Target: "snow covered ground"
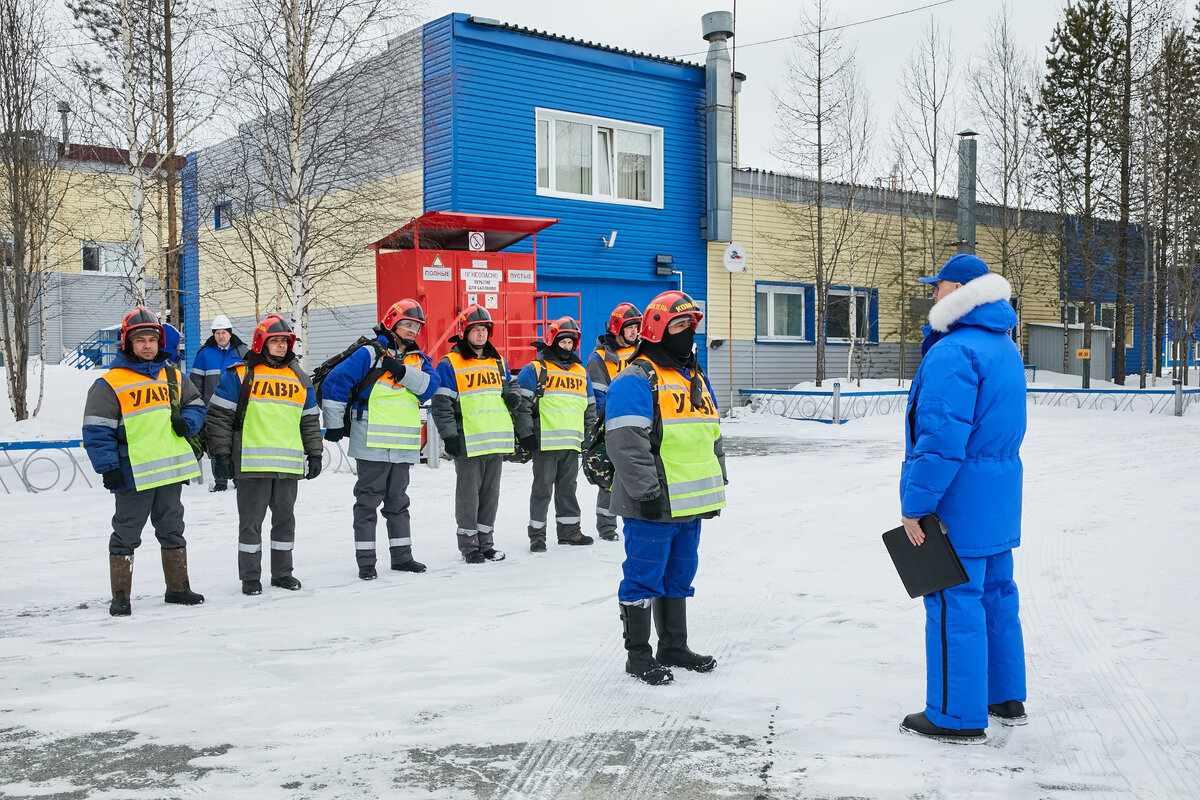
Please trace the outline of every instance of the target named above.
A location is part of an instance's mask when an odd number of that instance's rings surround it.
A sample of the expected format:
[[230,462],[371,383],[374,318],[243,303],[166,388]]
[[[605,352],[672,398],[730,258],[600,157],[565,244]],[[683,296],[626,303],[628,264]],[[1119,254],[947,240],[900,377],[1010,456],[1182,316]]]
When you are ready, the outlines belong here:
[[[236,575],[236,513],[233,495],[185,487],[191,578],[208,602],[194,609],[164,605],[158,547],[148,531],[134,566],[133,617],[109,618],[106,545],[112,500],[101,489],[0,497],[0,795],[9,798],[511,798],[1194,798],[1200,796],[1200,685],[1192,659],[1200,649],[1197,514],[1195,454],[1200,451],[1200,414],[1182,418],[1031,408],[1026,463],[1025,544],[1016,553],[1029,663],[1029,726],[991,729],[985,747],[943,745],[900,735],[899,719],[923,707],[923,610],[905,595],[878,536],[897,523],[896,481],[903,448],[898,414],[836,426],[753,417],[728,422],[730,508],[704,528],[696,597],[689,605],[692,645],[720,661],[708,676],[678,671],[675,685],[651,688],[626,677],[615,594],[623,552],[619,542],[529,554],[524,537],[530,469],[507,464],[496,540],[509,559],[470,567],[456,556],[452,511],[453,469],[415,469],[412,489],[415,554],[430,566],[422,576],[383,570],[375,583],[357,580],[350,535],[352,477],[329,473],[301,486],[295,569],[305,588],[243,598]],[[52,377],[59,388],[43,422],[18,424],[52,436],[72,435],[89,375]],[[0,419],[0,438],[18,438],[13,426]],[[588,520],[595,495],[580,492]]]

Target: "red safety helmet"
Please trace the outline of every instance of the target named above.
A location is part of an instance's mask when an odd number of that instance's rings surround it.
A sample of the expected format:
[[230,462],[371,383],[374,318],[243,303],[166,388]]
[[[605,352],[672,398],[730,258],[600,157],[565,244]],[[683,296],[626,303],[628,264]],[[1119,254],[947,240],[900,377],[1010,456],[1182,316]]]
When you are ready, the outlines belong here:
[[261,354],[267,340],[274,336],[286,336],[288,340],[288,349],[292,350],[296,340],[296,336],[290,324],[278,314],[271,314],[265,318],[256,326],[253,336],[251,348],[254,353]]
[[631,303],[625,302],[616,306],[610,316],[606,331],[613,336],[619,335],[622,329],[629,324],[639,324],[643,317],[641,312]]
[[126,350],[132,334],[141,329],[154,329],[158,336],[158,343],[160,348],[166,348],[165,332],[156,314],[148,308],[139,306],[128,313],[123,319],[118,337],[118,346],[120,350]]
[[577,349],[581,338],[581,332],[578,324],[572,317],[566,316],[548,323],[545,340],[550,346],[556,345],[559,339],[568,337],[574,339],[574,345],[572,349]]
[[460,338],[465,336],[467,330],[477,324],[481,324],[485,325],[490,336],[493,330],[493,321],[489,311],[478,304],[472,304],[464,309],[458,317],[458,334]]
[[670,290],[659,295],[648,305],[642,320],[639,335],[644,340],[652,342],[660,342],[668,327],[673,320],[681,316],[691,316],[691,327],[695,329],[704,316],[696,302],[687,294],[677,290]]
[[406,297],[393,304],[384,315],[380,322],[383,328],[390,331],[402,320],[409,320],[417,322],[423,327],[426,323],[426,319],[422,306],[416,301]]

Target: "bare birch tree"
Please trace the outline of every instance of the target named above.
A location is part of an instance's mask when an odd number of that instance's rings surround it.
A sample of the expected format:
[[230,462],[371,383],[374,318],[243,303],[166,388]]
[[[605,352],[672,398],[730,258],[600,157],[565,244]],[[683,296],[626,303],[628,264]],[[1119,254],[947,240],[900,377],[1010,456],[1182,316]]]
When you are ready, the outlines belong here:
[[932,16],[903,69],[901,80],[901,101],[896,122],[902,135],[897,139],[907,151],[905,160],[910,165],[916,182],[913,189],[928,192],[930,197],[927,248],[929,256],[929,274],[934,274],[940,266],[943,248],[950,243],[941,241],[938,223],[939,193],[943,190],[953,158],[954,119],[953,94],[955,67],[949,44]]
[[[54,45],[43,6],[35,0],[0,0],[0,348],[3,352],[10,407],[16,421],[29,417],[27,399],[32,327],[36,322],[41,339],[37,352],[44,354],[45,319],[43,297],[47,271],[52,265],[50,253],[54,220],[60,206],[65,178],[57,171],[60,149],[52,134],[52,99],[45,70],[47,50]],[[45,373],[44,361],[39,363],[39,402]]]
[[281,281],[301,343],[302,363],[307,364],[306,338],[315,291],[323,282],[352,279],[372,229],[383,235],[387,208],[404,198],[380,196],[382,180],[397,175],[397,167],[414,165],[420,141],[420,85],[419,38],[414,34],[397,40],[394,47],[378,52],[389,30],[412,24],[413,13],[406,0],[280,0],[243,9],[240,21],[226,32],[229,46],[249,78],[239,94],[240,108],[250,119],[224,151],[226,156],[249,167],[248,178],[238,186],[209,186],[208,196],[215,199],[226,190],[233,214],[244,218],[237,228],[236,247],[224,247],[232,270]]

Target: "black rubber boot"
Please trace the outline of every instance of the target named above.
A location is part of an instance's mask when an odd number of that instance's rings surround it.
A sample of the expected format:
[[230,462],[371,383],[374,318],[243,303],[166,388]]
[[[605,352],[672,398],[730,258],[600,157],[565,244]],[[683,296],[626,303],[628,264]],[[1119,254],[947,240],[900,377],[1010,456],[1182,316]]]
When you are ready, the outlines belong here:
[[289,575],[271,579],[271,586],[285,589],[291,591],[298,591],[302,586],[301,582],[293,576]]
[[256,596],[262,594],[262,586],[261,581],[253,580],[255,581],[242,581],[242,594],[248,596]]
[[133,555],[116,555],[110,554],[110,577],[112,593],[112,599],[110,605],[110,616],[131,616],[131,610],[130,603]]
[[360,579],[365,581],[377,579],[377,571],[375,566],[364,566],[359,568],[358,575]]
[[1023,702],[1015,700],[1010,700],[988,706],[988,716],[995,718],[1002,724],[1010,726],[1018,726],[1027,724],[1028,720]]
[[669,669],[656,661],[649,643],[651,628],[651,609],[643,606],[620,604],[621,619],[623,623],[625,648],[628,654],[626,669],[627,673],[650,685],[660,685],[673,681],[673,675]]
[[660,597],[653,601],[653,616],[658,635],[658,647],[656,658],[661,664],[702,673],[710,672],[716,667],[716,661],[712,656],[696,654],[687,647],[686,598],[674,598]]
[[188,578],[186,555],[186,547],[174,549],[163,549],[161,553],[165,580],[167,588],[164,598],[165,602],[169,604],[196,605],[204,603],[204,596],[191,590]]
[[900,727],[903,732],[928,738],[947,743],[962,744],[980,744],[986,742],[986,735],[984,729],[954,729],[944,728],[933,723],[927,718],[924,712],[918,712],[905,717]]
[[391,570],[398,571],[416,573],[422,573],[426,571],[426,565],[413,559],[397,564],[391,564]]

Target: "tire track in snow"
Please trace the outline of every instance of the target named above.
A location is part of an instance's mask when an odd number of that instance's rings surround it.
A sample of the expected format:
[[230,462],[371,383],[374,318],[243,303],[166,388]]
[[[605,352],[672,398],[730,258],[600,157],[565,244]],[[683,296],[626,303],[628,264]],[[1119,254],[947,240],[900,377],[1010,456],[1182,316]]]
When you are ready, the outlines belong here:
[[[603,797],[630,800],[641,797],[660,797],[677,783],[684,769],[688,744],[703,730],[693,723],[709,708],[732,673],[728,661],[776,593],[741,591],[744,584],[731,581],[737,594],[735,599],[716,591],[706,600],[706,610],[716,609],[703,636],[719,643],[712,651],[721,666],[704,676],[679,669],[675,685],[660,687],[647,686],[622,673],[624,651],[610,641],[602,643],[571,680],[571,687],[555,701],[543,723],[523,749],[514,768],[515,778],[503,794],[493,795],[504,800],[536,800],[553,797],[557,800],[600,795],[596,777],[615,755],[632,750],[627,762],[613,771],[616,775]],[[624,729],[630,707],[651,708],[666,698],[673,700],[670,711],[658,717],[658,725],[651,731],[636,734]],[[756,581],[764,586],[772,586],[783,562],[775,559],[758,566]],[[708,557],[717,559],[729,544],[727,540]],[[807,524],[805,520],[794,525],[797,529]]]
[[[1048,785],[1044,788],[1092,792],[1092,797],[1126,797],[1135,787],[1143,790],[1142,775],[1155,775],[1160,779],[1159,792],[1170,792],[1172,797],[1200,797],[1200,763],[1182,742],[1128,666],[1109,653],[1096,621],[1084,606],[1079,591],[1080,582],[1074,565],[1075,537],[1085,535],[1082,530],[1066,523],[1070,518],[1065,504],[1051,503],[1052,515],[1039,526],[1043,533],[1036,538],[1043,573],[1058,573],[1041,600],[1033,605],[1043,637],[1042,646],[1054,654],[1053,662],[1070,663],[1067,657],[1090,666],[1088,683],[1063,686],[1058,706],[1048,708],[1047,721],[1059,741],[1078,740],[1080,732],[1087,737],[1080,747],[1056,749],[1055,759],[1070,775],[1085,777],[1085,783]],[[1096,714],[1115,709],[1117,713],[1108,713],[1102,730]],[[1131,777],[1120,766],[1136,764],[1138,774]],[[1121,745],[1127,746],[1119,760],[1111,748]],[[1052,632],[1064,632],[1068,641],[1063,644]],[[1112,730],[1114,720],[1120,729]]]

